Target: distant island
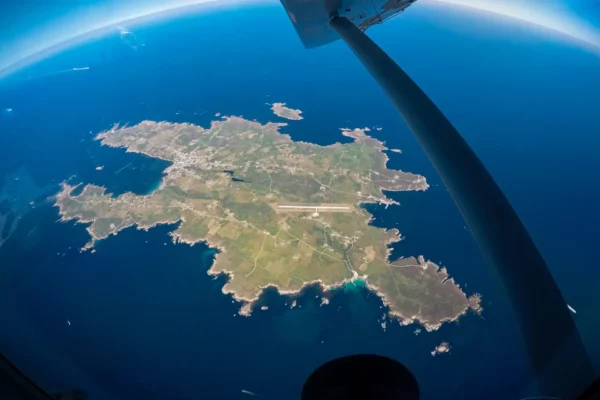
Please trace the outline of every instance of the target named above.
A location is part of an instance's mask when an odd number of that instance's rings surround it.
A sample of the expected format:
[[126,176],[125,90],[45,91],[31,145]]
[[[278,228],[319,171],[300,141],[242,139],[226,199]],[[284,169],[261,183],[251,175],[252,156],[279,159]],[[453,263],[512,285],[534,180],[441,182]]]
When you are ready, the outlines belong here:
[[[420,175],[387,169],[386,146],[367,134],[369,129],[341,129],[341,134],[354,139],[352,143],[324,146],[294,141],[280,130],[285,123],[260,123],[233,116],[212,122],[209,128],[183,123],[145,121],[133,126],[115,127],[96,135],[103,145],[118,147],[171,162],[158,189],[147,195],[123,194],[115,198],[100,186],[88,185],[77,195],[72,193],[77,186],[64,182],[55,202],[63,221],[73,220],[90,224],[87,229],[93,239],[85,248],[93,248],[93,243],[132,226],[147,230],[159,224],[180,223],[171,234],[174,241],[192,244],[203,242],[219,250],[208,273],[212,275],[226,273],[230,278],[223,291],[243,303],[241,314],[248,315],[264,288],[275,287],[281,294],[295,294],[308,284],[319,283],[325,290],[360,280],[370,290],[378,294],[389,308],[390,314],[405,324],[418,320],[427,330],[435,330],[445,321],[455,320],[469,309],[479,307],[479,297],[470,300],[444,269],[420,256],[389,262],[389,244],[401,240],[398,230],[377,228],[369,224],[372,216],[360,206],[367,203],[396,204],[382,191],[420,191],[428,189],[426,179]],[[280,112],[283,106],[274,106],[274,113]]]
[[442,354],[449,353],[451,349],[451,347],[449,343],[447,342],[443,342],[436,346],[432,352],[431,350],[431,354],[434,358],[437,355]]
[[271,108],[274,113],[278,116],[291,120],[301,120],[304,118],[300,115],[302,111],[297,109],[293,109],[286,107],[286,103],[274,103]]

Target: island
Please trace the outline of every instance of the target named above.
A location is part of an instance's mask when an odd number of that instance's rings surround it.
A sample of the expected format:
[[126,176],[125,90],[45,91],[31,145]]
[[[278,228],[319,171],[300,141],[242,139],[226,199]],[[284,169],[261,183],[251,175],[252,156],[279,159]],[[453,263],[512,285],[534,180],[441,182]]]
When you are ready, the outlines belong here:
[[341,134],[352,139],[351,143],[337,143],[327,146],[295,141],[281,131],[287,123],[261,123],[234,116],[223,116],[206,128],[194,124],[145,121],[133,126],[115,126],[96,135],[101,144],[169,161],[159,188],[148,195],[138,195],[128,192],[115,197],[103,187],[87,184],[78,194],[74,194],[75,185],[64,181],[55,202],[62,220],[86,223],[91,240],[84,248],[91,249],[95,242],[133,226],[145,231],[159,224],[177,224],[171,234],[173,241],[193,245],[201,241],[218,250],[208,275],[227,274],[230,278],[222,290],[241,303],[240,315],[249,315],[265,287],[274,287],[283,295],[297,294],[307,285],[320,284],[325,292],[345,284],[359,283],[380,296],[392,316],[405,325],[418,320],[427,330],[436,330],[443,322],[456,320],[470,308],[470,301],[446,270],[421,256],[402,258],[390,263],[390,244],[402,240],[398,230],[378,228],[370,224],[372,216],[362,205],[370,203],[392,205],[397,203],[386,196],[385,191],[425,191],[428,187],[425,177],[412,173],[388,169],[384,144],[368,135],[369,129],[341,129]]
[[286,103],[274,103],[271,108],[274,113],[278,116],[286,119],[293,120],[301,120],[304,118],[300,115],[302,111],[297,109],[293,109],[286,107]]
[[432,352],[431,350],[431,355],[434,357],[439,354],[445,354],[450,352],[451,348],[450,344],[447,342],[443,342],[436,346]]

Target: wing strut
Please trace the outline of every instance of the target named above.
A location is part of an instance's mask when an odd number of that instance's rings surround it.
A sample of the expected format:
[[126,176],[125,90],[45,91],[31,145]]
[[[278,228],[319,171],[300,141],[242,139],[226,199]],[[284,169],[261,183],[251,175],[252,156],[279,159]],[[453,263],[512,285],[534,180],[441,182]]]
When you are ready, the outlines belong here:
[[353,51],[384,90],[424,149],[447,187],[469,227],[482,252],[506,290],[515,311],[536,377],[541,395],[558,397],[562,399],[572,399],[580,395],[595,377],[593,368],[573,319],[557,285],[528,232],[502,191],[476,155],[454,127],[430,99],[396,63],[361,30],[346,18],[336,16],[330,20],[330,27],[337,32]]

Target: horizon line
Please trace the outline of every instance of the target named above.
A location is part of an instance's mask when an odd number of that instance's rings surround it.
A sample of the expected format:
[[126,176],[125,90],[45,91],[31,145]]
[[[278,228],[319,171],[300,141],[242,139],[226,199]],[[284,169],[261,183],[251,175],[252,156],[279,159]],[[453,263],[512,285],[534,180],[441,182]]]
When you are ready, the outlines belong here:
[[[92,38],[100,37],[122,24],[139,24],[157,17],[164,18],[181,13],[186,10],[212,10],[223,7],[229,7],[242,4],[246,7],[249,3],[256,4],[275,4],[280,2],[272,0],[253,0],[249,2],[242,0],[190,0],[193,1],[170,7],[157,9],[112,21],[84,32],[78,33],[66,39],[60,39],[44,48],[37,50],[15,62],[11,62],[0,68],[0,80],[5,78],[44,59]],[[560,17],[540,14],[538,10],[532,9],[528,10],[503,7],[500,3],[491,4],[468,0],[420,0],[415,3],[427,6],[439,4],[475,11],[485,12],[508,19],[520,21],[534,26],[543,28],[566,36],[593,49],[596,53],[600,54],[600,30],[593,28],[584,29],[582,25],[578,28],[575,24],[583,22],[568,15]]]

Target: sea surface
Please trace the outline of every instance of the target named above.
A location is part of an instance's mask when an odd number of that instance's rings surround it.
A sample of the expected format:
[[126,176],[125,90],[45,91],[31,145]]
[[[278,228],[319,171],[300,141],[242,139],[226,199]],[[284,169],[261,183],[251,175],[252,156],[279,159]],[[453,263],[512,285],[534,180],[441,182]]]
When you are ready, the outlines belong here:
[[[95,244],[95,253],[78,251],[90,239],[83,224],[61,223],[51,199],[36,201],[0,252],[0,350],[43,387],[57,391],[80,386],[94,399],[147,399],[244,398],[243,389],[274,399],[297,398],[304,380],[317,366],[333,358],[353,353],[375,353],[390,356],[406,364],[415,374],[426,398],[502,398],[522,393],[531,379],[512,312],[435,170],[379,88],[342,43],[310,51],[304,50],[285,14],[279,7],[258,6],[241,10],[203,11],[129,27],[136,37],[123,41],[118,30],[54,57],[0,84],[0,108],[12,108],[0,118],[0,177],[24,166],[41,187],[68,181],[103,185],[115,195],[129,191],[141,194],[154,191],[168,163],[100,145],[92,139],[99,132],[117,124],[133,124],[146,119],[209,124],[216,114],[239,115],[262,122],[280,121],[265,103],[284,102],[303,111],[304,119],[282,129],[294,139],[324,144],[349,141],[339,133],[339,128],[383,127],[370,133],[403,153],[389,153],[389,167],[426,175],[431,187],[427,192],[387,193],[401,206],[369,206],[377,226],[399,229],[405,240],[394,245],[393,257],[421,255],[445,267],[466,292],[483,294],[483,316],[469,314],[435,332],[414,334],[419,325],[402,326],[385,318],[381,299],[359,286],[347,286],[330,294],[330,304],[321,307],[321,290],[311,286],[294,300],[267,289],[252,317],[238,317],[239,305],[221,291],[227,277],[211,278],[206,273],[216,252],[205,245],[173,244],[167,235],[176,225],[160,226],[145,232],[130,228]],[[600,118],[592,109],[598,98],[600,58],[555,35],[484,15],[477,19],[448,8],[443,16],[418,10],[410,17],[372,29],[372,37],[409,71],[461,130],[505,190],[541,248],[569,304],[577,310],[576,319],[596,365],[600,366],[600,328],[596,319],[600,274],[595,264],[600,195],[600,162],[596,156]],[[442,341],[451,342],[451,352],[433,357],[429,353]]]

